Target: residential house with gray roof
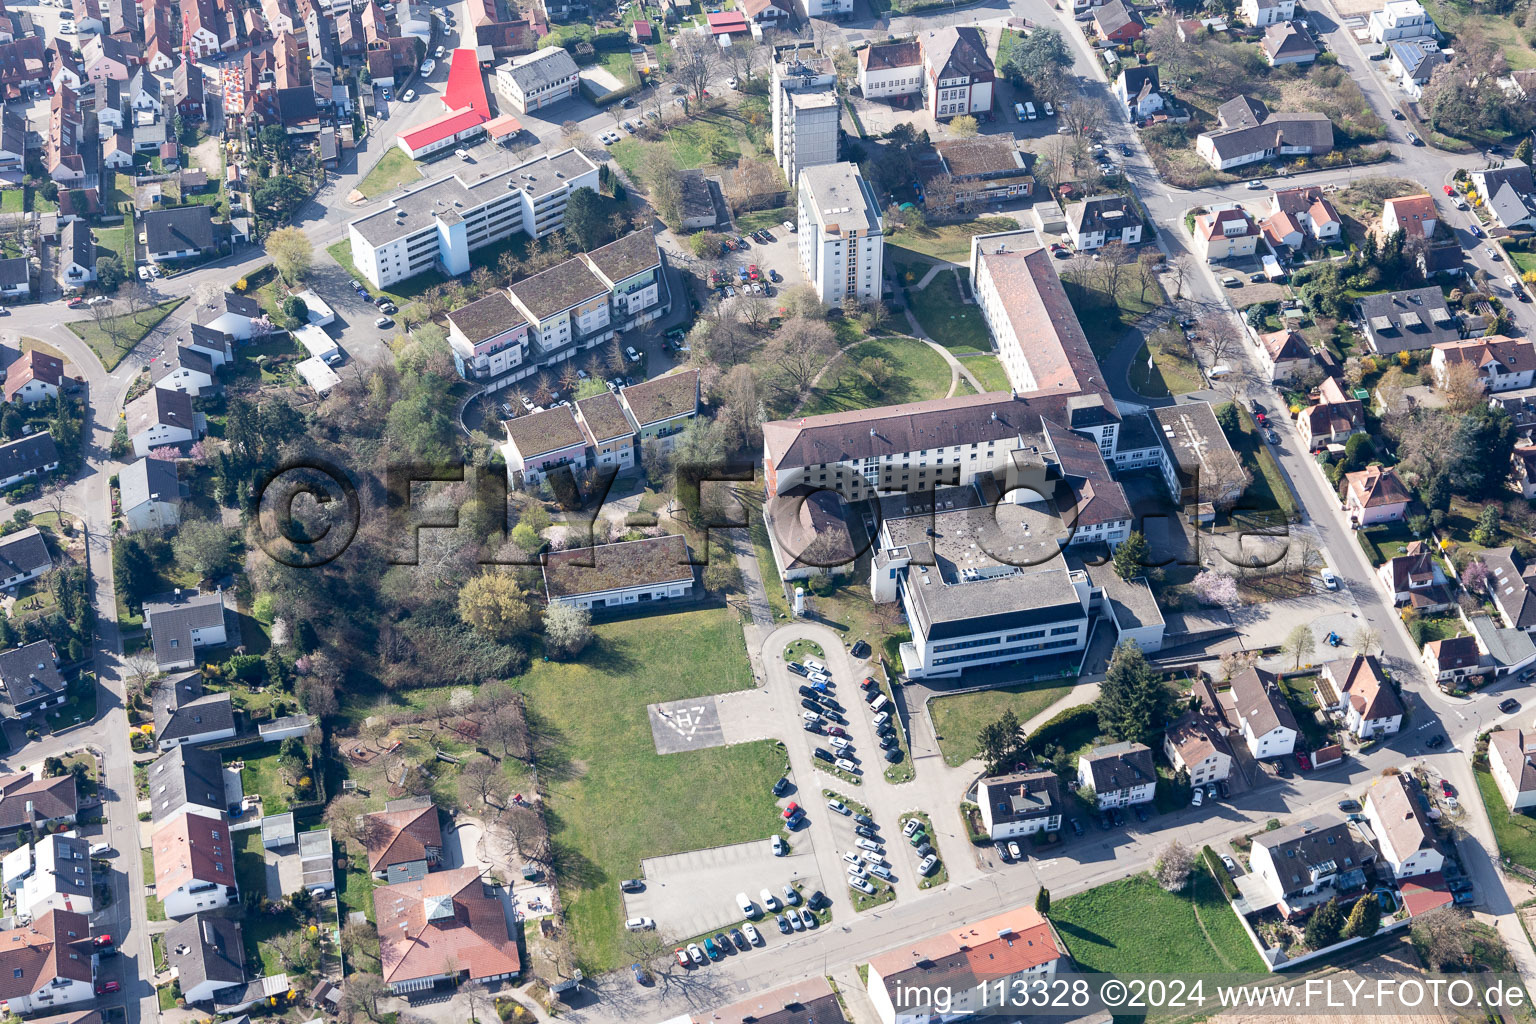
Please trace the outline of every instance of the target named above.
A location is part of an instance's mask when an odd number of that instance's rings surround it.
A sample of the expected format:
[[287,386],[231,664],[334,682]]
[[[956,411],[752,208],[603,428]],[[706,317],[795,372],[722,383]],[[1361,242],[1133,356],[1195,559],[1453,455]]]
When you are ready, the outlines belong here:
[[1090,250],[1100,248],[1112,241],[1131,246],[1141,241],[1143,225],[1137,204],[1133,197],[1122,194],[1107,194],[1090,197],[1080,202],[1068,204],[1065,210],[1069,233],[1074,247],[1080,250]]
[[9,487],[28,478],[40,476],[59,468],[60,455],[49,431],[44,431],[0,445],[0,488]]
[[977,783],[976,800],[984,828],[995,842],[1041,833],[1058,831],[1061,827],[1063,806],[1060,782],[1055,773],[1050,771],[1026,771],[982,778]]
[[0,653],[0,715],[9,718],[25,719],[37,712],[64,704],[67,698],[67,684],[59,670],[57,650],[49,640],[38,640]]
[[1266,759],[1292,754],[1300,728],[1274,673],[1255,667],[1251,667],[1232,679],[1230,698],[1237,729],[1255,759]]
[[1372,351],[1381,355],[1393,355],[1401,351],[1423,351],[1437,345],[1456,342],[1462,335],[1462,325],[1438,285],[1363,296],[1356,303],[1357,315]]
[[1363,865],[1376,856],[1369,846],[1361,842],[1346,822],[1333,815],[1324,814],[1255,836],[1250,855],[1251,872],[1266,884],[1279,910],[1288,917],[1325,901],[1333,895],[1354,891],[1365,884]]
[[228,796],[230,788],[226,781],[227,773],[217,753],[197,746],[176,745],[157,759],[146,769],[152,821],[157,824],[186,813],[216,816],[225,812],[229,802]]
[[1247,97],[1239,97],[1218,108],[1218,129],[1199,134],[1195,150],[1216,170],[1226,170],[1261,161],[1287,157],[1321,156],[1331,151],[1334,145],[1332,124],[1325,114],[1314,112],[1270,112],[1261,101]]
[[229,692],[205,693],[198,675],[194,674],[159,686],[154,695],[156,736],[159,750],[166,751],[183,744],[198,745],[232,737],[235,733],[234,709]]
[[212,1003],[218,992],[244,984],[246,980],[242,927],[240,922],[206,913],[198,913],[174,924],[163,936],[162,941],[169,969],[176,979],[185,1002],[192,1005]]
[[206,592],[194,591],[179,591],[167,600],[145,602],[143,610],[146,629],[150,632],[157,664],[162,672],[193,667],[196,663],[195,647],[218,646],[226,642],[224,595],[222,589]]
[[1077,781],[1079,786],[1093,791],[1097,808],[1102,810],[1150,802],[1153,798],[1157,779],[1152,752],[1145,744],[1133,742],[1119,742],[1095,748],[1079,757]]
[[119,471],[119,506],[122,519],[129,531],[170,527],[179,523],[182,496],[178,476],[177,463],[173,460],[155,459],[144,457],[136,460]]
[[1482,196],[1488,209],[1505,230],[1536,227],[1536,186],[1531,167],[1517,159],[1503,159],[1496,166],[1470,170],[1471,181],[1478,194]]
[[45,539],[37,527],[30,526],[24,529],[0,538],[0,589],[9,590],[38,577],[51,570],[54,564]]

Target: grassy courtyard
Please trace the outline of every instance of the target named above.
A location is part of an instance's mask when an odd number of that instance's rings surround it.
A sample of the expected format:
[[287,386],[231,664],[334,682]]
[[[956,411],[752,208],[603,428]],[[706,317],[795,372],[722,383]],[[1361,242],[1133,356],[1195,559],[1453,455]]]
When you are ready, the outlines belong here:
[[400,186],[422,180],[422,175],[415,161],[396,147],[391,147],[369,173],[363,178],[358,187],[359,191],[370,200],[379,198],[398,190]]
[[780,743],[759,742],[663,756],[656,754],[646,704],[746,688],[753,683],[738,615],[730,610],[710,608],[597,625],[595,642],[577,663],[537,662],[516,684],[526,695],[530,726],[549,743],[539,756],[539,770],[549,789],[546,811],[556,853],[556,870],[578,958],[589,973],[625,964],[619,880],[639,876],[641,858],[760,839],[778,829],[777,807],[769,789],[786,763]]
[[[991,339],[978,305],[965,302],[961,292],[959,273],[944,271],[937,274],[925,288],[910,286],[906,289],[907,301],[914,317],[928,336],[955,354],[992,351]],[[924,267],[910,268],[918,281],[922,278]]]
[[[871,339],[855,346],[836,359],[823,376],[821,383],[801,410],[801,414],[810,415],[945,397],[950,389],[951,371],[943,357],[919,339],[898,336]],[[864,362],[879,359],[879,364]],[[874,374],[867,371],[880,367]]]
[[930,713],[946,764],[957,767],[979,754],[978,734],[983,727],[998,720],[1006,711],[1012,710],[1022,725],[1066,695],[1073,689],[1070,685],[1032,683],[933,699],[929,704]]
[[983,392],[1005,391],[1011,388],[1006,372],[999,358],[993,354],[967,356],[961,359],[963,364],[977,379]]
[[1126,974],[1264,972],[1264,965],[1210,873],[1197,863],[1183,892],[1167,893],[1144,873],[1098,887],[1053,903],[1049,914],[1075,960],[1084,971]]
[[1016,230],[1020,227],[1017,221],[1008,217],[982,217],[975,220],[957,224],[901,228],[891,233],[887,240],[889,246],[936,259],[965,264],[970,260],[971,239],[976,235]]
[[88,344],[101,361],[104,369],[112,371],[133,348],[179,306],[184,302],[185,298],[176,298],[139,313],[127,313],[98,322],[93,319],[74,321],[68,324],[69,329]]

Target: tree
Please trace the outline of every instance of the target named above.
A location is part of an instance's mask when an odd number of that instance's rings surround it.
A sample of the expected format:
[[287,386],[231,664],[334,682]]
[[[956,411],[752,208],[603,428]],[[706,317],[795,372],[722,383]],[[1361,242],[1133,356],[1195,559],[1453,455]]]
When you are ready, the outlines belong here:
[[694,233],[689,239],[689,247],[694,256],[705,261],[717,259],[720,255],[723,236],[716,232],[709,230],[704,230]]
[[1440,383],[1447,407],[1454,413],[1465,413],[1477,405],[1486,401],[1480,372],[1476,364],[1469,360],[1462,359],[1447,363],[1441,375]]
[[1115,571],[1123,580],[1130,580],[1146,573],[1149,545],[1143,533],[1139,531],[1132,531],[1116,549],[1113,556],[1113,563]]
[[97,276],[97,284],[104,292],[114,292],[126,278],[126,273],[122,259],[118,255],[108,254],[97,258],[95,268]]
[[1412,919],[1411,932],[1415,946],[1423,950],[1428,963],[1427,968],[1432,971],[1460,971],[1470,964],[1474,941],[1467,926],[1470,919],[1464,912],[1452,907],[1442,907]]
[[1035,86],[1051,77],[1059,75],[1073,63],[1071,54],[1059,32],[1054,29],[1038,29],[1016,42],[1004,67],[999,69]]
[[1316,908],[1305,926],[1304,935],[1308,947],[1314,950],[1323,949],[1339,941],[1345,922],[1336,898],[1332,898]]
[[1377,631],[1368,626],[1363,626],[1354,633],[1351,643],[1361,656],[1369,656],[1381,650],[1382,646],[1381,636]]
[[488,571],[471,578],[461,589],[458,600],[458,613],[465,623],[499,642],[509,642],[528,630],[532,625],[534,613],[526,594],[512,575]]
[[343,986],[339,1011],[350,1021],[360,1012],[375,1024],[382,1024],[384,1016],[379,1009],[379,1001],[392,993],[383,978],[375,974],[355,973],[348,976]]
[[[1514,155],[1515,159],[1527,165],[1531,165],[1533,153],[1533,140],[1528,136],[1521,139],[1514,151]],[[1529,25],[1529,18],[1526,23]]]
[[1155,670],[1148,665],[1140,646],[1133,641],[1127,639],[1116,646],[1105,676],[1096,705],[1100,729],[1118,740],[1144,742],[1171,717],[1174,704],[1174,694]]
[[1479,515],[1478,521],[1472,533],[1472,540],[1482,547],[1489,548],[1498,546],[1501,536],[1501,516],[1502,510],[1497,503],[1489,503],[1483,507]]
[[309,272],[313,257],[313,245],[303,231],[294,227],[282,227],[271,232],[267,237],[265,244],[274,266],[283,279],[290,287],[298,283]]
[[979,125],[975,117],[968,115],[961,115],[950,122],[951,131],[960,138],[975,136],[979,130]]
[[1375,893],[1367,893],[1356,900],[1347,919],[1343,933],[1346,938],[1369,937],[1377,933],[1381,920],[1381,906]]
[[996,773],[1002,766],[1017,747],[1020,724],[1015,713],[1010,709],[1005,711],[999,719],[984,726],[978,733],[978,742],[983,759],[987,766],[989,773]]
[[1198,573],[1192,583],[1195,594],[1204,603],[1218,607],[1230,612],[1240,606],[1241,601],[1236,578],[1229,574],[1207,569]]
[[612,201],[600,195],[590,188],[582,187],[571,192],[568,198],[564,219],[564,228],[578,249],[590,252],[616,239],[611,227]]
[[1457,457],[1449,463],[1449,482],[1454,491],[1465,498],[1500,497],[1508,473],[1515,442],[1515,429],[1509,413],[1501,407],[1491,407],[1485,403],[1474,407],[1461,416],[1456,426],[1453,451]]
[[1038,889],[1035,904],[1035,908],[1037,912],[1043,916],[1048,915],[1050,909],[1051,899],[1049,890],[1042,886]]
[[1461,581],[1464,587],[1470,592],[1475,594],[1486,593],[1490,572],[1485,562],[1480,559],[1474,559],[1462,570]]
[[181,522],[172,545],[177,562],[195,570],[204,581],[221,575],[230,568],[232,539],[229,531],[220,524],[207,520],[194,519]]
[[1224,402],[1214,410],[1215,418],[1225,434],[1230,438],[1237,436],[1241,430],[1240,417],[1234,402]]
[[714,76],[717,68],[719,48],[710,37],[684,33],[677,36],[673,46],[669,78],[693,94],[694,101],[702,103],[709,79]]
[[284,300],[282,308],[283,314],[287,321],[290,329],[295,329],[307,323],[309,312],[308,307],[304,300],[296,295],[290,295]]
[[[338,942],[343,953],[355,961],[364,956],[371,957],[377,964],[378,958],[376,953],[377,941],[375,928],[365,919],[360,918],[356,920],[348,920],[342,927]],[[352,974],[352,978],[357,978],[358,974]]]
[[546,652],[558,657],[571,657],[581,652],[592,639],[590,611],[562,603],[553,603],[546,609],[543,618]]
[[766,379],[770,386],[786,396],[798,396],[808,389],[812,380],[820,373],[836,350],[836,338],[831,328],[823,321],[814,321],[797,316],[789,319],[775,332],[766,352],[767,362],[775,371]]
[[1282,652],[1293,657],[1293,668],[1299,669],[1303,658],[1310,657],[1315,651],[1315,639],[1311,629],[1306,624],[1298,624],[1288,633],[1282,646]]
[[1153,876],[1161,888],[1168,892],[1178,892],[1186,887],[1195,860],[1193,852],[1175,838],[1162,848],[1154,865]]

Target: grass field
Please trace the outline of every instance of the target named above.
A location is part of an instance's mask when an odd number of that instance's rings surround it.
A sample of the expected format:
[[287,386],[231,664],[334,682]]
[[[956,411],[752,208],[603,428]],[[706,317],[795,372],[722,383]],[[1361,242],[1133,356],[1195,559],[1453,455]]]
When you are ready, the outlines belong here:
[[998,357],[990,354],[966,356],[961,360],[964,366],[975,376],[982,386],[982,391],[988,392],[1009,390],[1010,386],[1006,373]]
[[643,156],[649,146],[667,145],[679,169],[691,169],[714,165],[733,163],[744,154],[750,155],[753,147],[746,140],[746,120],[741,112],[712,110],[699,116],[674,122],[668,125],[664,142],[647,142],[632,136],[624,138],[609,147],[609,152],[631,178],[636,180]]
[[1478,768],[1475,773],[1478,789],[1494,833],[1500,856],[1528,869],[1536,871],[1536,818],[1524,813],[1510,812],[1491,773],[1486,768]]
[[1080,323],[1096,357],[1102,360],[1124,336],[1125,328],[1147,312],[1166,304],[1166,297],[1160,286],[1155,283],[1143,293],[1135,272],[1124,272],[1113,296],[1101,286],[1097,278],[1080,281],[1062,277],[1062,283]]
[[1149,346],[1144,344],[1133,361],[1129,372],[1129,382],[1136,391],[1149,397],[1162,397],[1172,394],[1183,394],[1201,390],[1204,385],[1198,366],[1178,353],[1165,350],[1161,347],[1151,348],[1151,358],[1149,366]]
[[[125,271],[131,279],[137,262],[131,224],[117,227],[98,227],[94,231],[98,249],[109,249],[120,257]],[[98,257],[102,254],[98,251]]]
[[964,302],[956,273],[940,272],[924,289],[910,288],[906,291],[912,314],[927,335],[954,353],[990,352],[992,347],[989,333],[978,306]]
[[556,852],[556,869],[579,961],[588,972],[610,970],[622,963],[622,907],[617,883],[640,874],[640,858],[760,839],[778,829],[779,817],[770,789],[786,762],[780,743],[760,742],[665,756],[656,754],[646,704],[741,689],[753,684],[738,614],[726,609],[699,609],[598,625],[592,646],[577,663],[537,662],[516,684],[526,695],[530,727],[550,745],[540,753],[539,770],[549,792],[546,811]]
[[892,247],[906,250],[936,259],[963,264],[969,262],[971,241],[974,235],[1016,230],[1020,227],[1017,221],[1007,217],[983,217],[958,224],[897,229],[888,236],[887,244]]
[[979,754],[978,734],[983,727],[998,720],[1006,710],[1013,710],[1021,725],[1069,693],[1071,685],[1040,684],[1025,684],[933,699],[929,704],[930,713],[946,764],[957,767]]
[[24,189],[16,188],[0,191],[0,212],[7,213],[19,213],[23,212],[25,196]]
[[[1522,34],[1513,14],[1475,13],[1470,9],[1473,5],[1445,0],[1428,0],[1425,6],[1441,30],[1454,36],[1473,30],[1500,46],[1512,70],[1536,69],[1536,48],[1528,41],[1529,33]],[[1533,24],[1527,19],[1527,29]]]
[[777,235],[783,235],[782,224],[786,221],[793,223],[797,220],[797,211],[791,207],[780,207],[766,210],[754,211],[739,214],[734,218],[738,232],[747,233],[765,228]]
[[1052,904],[1050,916],[1079,966],[1085,971],[1126,974],[1203,973],[1242,971],[1263,972],[1264,965],[1210,873],[1198,862],[1183,893],[1166,893],[1145,873],[1098,887]]
[[[112,371],[133,348],[186,299],[177,298],[136,314],[124,314],[99,323],[92,319],[70,322],[67,327],[85,341],[101,361],[104,369]],[[114,338],[109,330],[115,325],[122,328],[118,336]]]
[[1239,406],[1242,433],[1238,438],[1229,438],[1245,467],[1253,474],[1253,482],[1239,503],[1244,511],[1264,513],[1277,510],[1288,516],[1294,514],[1295,506],[1293,496],[1274,456],[1258,433],[1257,425],[1248,410]]
[[[898,403],[945,397],[949,391],[951,371],[943,357],[922,341],[911,337],[898,336],[868,340],[850,349],[838,358],[822,377],[822,382],[801,410],[801,415],[812,415]],[[882,359],[891,371],[891,379],[878,389],[858,366],[865,359]]]
[[395,191],[402,185],[421,180],[422,174],[415,162],[400,149],[392,146],[369,173],[361,181],[358,188],[368,199],[376,199]]
[[279,765],[278,754],[275,748],[265,756],[244,758],[244,768],[240,774],[244,793],[262,796],[262,815],[282,814],[288,810],[292,787],[283,780]]

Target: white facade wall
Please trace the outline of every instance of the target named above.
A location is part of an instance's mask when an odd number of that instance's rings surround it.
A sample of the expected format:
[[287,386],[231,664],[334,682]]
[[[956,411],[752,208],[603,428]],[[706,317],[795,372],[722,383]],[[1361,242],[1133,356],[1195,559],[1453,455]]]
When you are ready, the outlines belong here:
[[861,91],[865,97],[870,99],[921,93],[922,89],[924,70],[921,63],[897,68],[884,68],[871,71],[861,67],[858,79]]
[[162,901],[164,911],[168,918],[177,919],[202,911],[218,909],[230,905],[229,887],[224,885],[193,882],[180,887],[168,894],[157,894]]
[[691,573],[688,579],[663,583],[615,589],[588,594],[551,597],[552,602],[583,609],[600,609],[681,599],[691,596],[694,587]]
[[52,1013],[64,1006],[95,998],[93,983],[60,978],[54,978],[34,992],[24,996],[10,997],[7,1001],[9,1010],[15,1014]]
[[1437,847],[1421,848],[1408,852],[1401,859],[1388,841],[1386,824],[1372,794],[1368,794],[1364,807],[1364,815],[1377,839],[1377,844],[1384,861],[1391,866],[1395,878],[1407,878],[1430,872],[1440,871],[1445,857]]
[[1515,812],[1536,807],[1536,790],[1529,790],[1523,793],[1518,792],[1515,782],[1511,778],[1500,757],[1491,755],[1489,759],[1490,771],[1507,806]]
[[133,436],[132,441],[136,457],[146,457],[151,449],[195,440],[198,435],[188,428],[163,424],[155,424]]

